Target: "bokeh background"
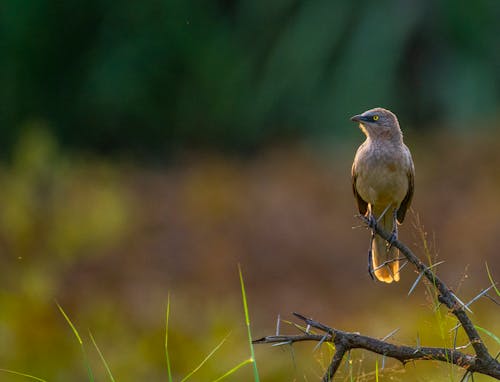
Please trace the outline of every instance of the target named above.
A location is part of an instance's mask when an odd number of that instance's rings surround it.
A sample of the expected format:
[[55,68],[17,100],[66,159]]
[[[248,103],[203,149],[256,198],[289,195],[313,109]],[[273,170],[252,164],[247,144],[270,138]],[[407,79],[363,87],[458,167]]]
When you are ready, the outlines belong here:
[[[28,373],[48,381],[89,381],[79,344],[55,304],[60,303],[82,335],[97,381],[107,377],[87,332],[92,332],[117,381],[158,381],[167,379],[164,345],[166,298],[171,293],[170,350],[175,381],[188,374],[223,337],[232,333],[216,355],[191,380],[210,382],[249,356],[237,269],[240,263],[245,278],[254,338],[274,333],[277,314],[287,320],[295,310],[338,328],[381,337],[400,327],[393,341],[406,344],[451,345],[449,331],[455,324],[442,308],[436,312],[423,284],[406,297],[417,275],[408,267],[397,286],[371,282],[366,271],[369,232],[360,225],[351,193],[350,168],[354,153],[364,136],[348,117],[379,105],[397,112],[416,165],[416,191],[413,208],[399,234],[420,256],[441,262],[439,273],[465,302],[489,285],[485,263],[500,280],[500,122],[500,7],[497,0],[441,1],[213,1],[167,0],[146,2],[93,0],[56,2],[32,0],[23,2],[3,1],[0,5],[0,142],[0,368]],[[262,381],[317,381],[328,363],[328,351],[314,350],[314,344],[300,344],[291,348],[256,347],[257,359]],[[444,365],[418,363],[404,367],[388,360],[379,380],[460,380],[462,372]],[[500,335],[500,307],[486,297],[472,305],[474,323]],[[353,380],[375,380],[375,356],[353,351]],[[252,381],[251,367],[242,368],[226,380]],[[500,349],[499,344],[484,336],[494,356]],[[3,372],[0,381],[19,381],[23,378]],[[350,379],[348,367],[336,380]]]

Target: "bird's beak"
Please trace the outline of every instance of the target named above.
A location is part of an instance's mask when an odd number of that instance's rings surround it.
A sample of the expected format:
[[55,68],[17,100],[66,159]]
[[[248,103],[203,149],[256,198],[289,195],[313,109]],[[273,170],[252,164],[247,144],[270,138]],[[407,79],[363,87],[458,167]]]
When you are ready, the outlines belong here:
[[361,116],[363,115],[355,115],[350,118],[352,122],[353,121],[356,122],[360,122],[360,123],[365,119]]

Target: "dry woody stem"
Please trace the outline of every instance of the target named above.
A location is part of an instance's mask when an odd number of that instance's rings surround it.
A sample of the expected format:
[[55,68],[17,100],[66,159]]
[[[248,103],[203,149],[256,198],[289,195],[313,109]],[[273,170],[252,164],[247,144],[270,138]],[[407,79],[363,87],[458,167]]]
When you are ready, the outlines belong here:
[[[446,362],[464,368],[467,373],[478,373],[488,375],[500,380],[500,363],[491,355],[466,312],[466,308],[440,278],[436,276],[432,269],[424,264],[408,247],[398,240],[394,240],[391,234],[378,227],[376,223],[364,217],[361,217],[364,221],[375,233],[395,247],[412,263],[421,274],[427,278],[438,293],[438,300],[445,305],[458,320],[470,341],[475,354],[467,354],[452,348],[422,347],[416,347],[392,344],[387,341],[335,329],[297,313],[292,314],[308,326],[305,330],[299,325],[294,325],[303,332],[296,335],[276,335],[268,336],[255,340],[254,343],[280,344],[293,343],[303,341],[330,342],[335,345],[335,353],[331,362],[322,379],[323,382],[331,381],[338,369],[346,352],[352,349],[364,349],[388,357],[396,359],[404,364],[410,361],[419,360],[430,360]],[[310,331],[310,327],[320,330],[322,334]]]

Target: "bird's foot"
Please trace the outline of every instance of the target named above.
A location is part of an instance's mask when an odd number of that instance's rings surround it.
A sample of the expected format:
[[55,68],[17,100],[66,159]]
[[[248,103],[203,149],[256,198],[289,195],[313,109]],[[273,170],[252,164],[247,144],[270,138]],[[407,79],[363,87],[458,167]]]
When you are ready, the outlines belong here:
[[395,242],[396,242],[398,238],[398,234],[397,231],[392,231],[390,236],[388,240],[389,247],[392,247]]
[[393,228],[390,237],[388,241],[389,247],[392,247],[394,243],[398,238],[397,211],[397,209],[394,209],[393,214]]
[[377,225],[378,221],[374,216],[373,214],[368,214],[370,215],[366,218],[368,227],[374,230]]

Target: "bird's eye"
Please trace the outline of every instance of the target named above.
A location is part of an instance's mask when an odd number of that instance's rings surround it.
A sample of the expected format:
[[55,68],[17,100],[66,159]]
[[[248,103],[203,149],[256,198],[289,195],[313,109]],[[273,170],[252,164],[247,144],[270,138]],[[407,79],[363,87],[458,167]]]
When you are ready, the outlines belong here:
[[379,116],[378,115],[374,115],[372,118],[373,121],[377,121],[379,118]]

